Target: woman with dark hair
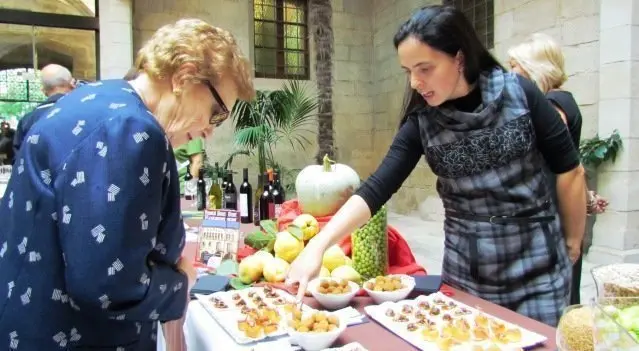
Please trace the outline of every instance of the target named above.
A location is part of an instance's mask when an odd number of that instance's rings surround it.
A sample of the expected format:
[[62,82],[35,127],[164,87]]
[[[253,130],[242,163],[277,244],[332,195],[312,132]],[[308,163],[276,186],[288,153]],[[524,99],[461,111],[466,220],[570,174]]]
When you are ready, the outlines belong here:
[[[394,39],[400,62],[409,77],[410,83],[400,128],[382,164],[311,241],[290,267],[287,283],[299,283],[298,297],[305,293],[307,282],[319,272],[323,251],[367,221],[399,188],[423,155],[438,179],[437,188],[445,209],[445,245],[442,272],[445,283],[550,325],[556,325],[567,302],[571,276],[571,261],[579,257],[586,212],[584,171],[568,132],[557,113],[534,83],[504,69],[481,43],[469,22],[460,11],[448,6],[428,6],[419,10],[401,26]],[[556,174],[558,205],[552,200],[550,188],[543,171],[546,167]],[[560,214],[566,235],[565,239],[559,227]]]

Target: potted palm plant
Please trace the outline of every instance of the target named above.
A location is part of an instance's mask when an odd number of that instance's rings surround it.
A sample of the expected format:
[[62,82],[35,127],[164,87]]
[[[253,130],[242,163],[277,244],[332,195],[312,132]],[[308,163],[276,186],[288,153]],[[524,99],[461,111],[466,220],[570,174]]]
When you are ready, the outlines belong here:
[[241,155],[256,156],[260,174],[264,173],[269,167],[283,167],[274,159],[274,146],[281,142],[289,143],[293,150],[303,150],[312,143],[307,137],[307,133],[315,133],[311,127],[316,117],[317,95],[310,92],[304,82],[293,80],[285,83],[282,89],[270,91],[264,90],[256,92],[256,96],[251,102],[238,101],[232,111],[235,132],[234,139],[237,150],[230,155],[223,166],[229,166],[235,156]]

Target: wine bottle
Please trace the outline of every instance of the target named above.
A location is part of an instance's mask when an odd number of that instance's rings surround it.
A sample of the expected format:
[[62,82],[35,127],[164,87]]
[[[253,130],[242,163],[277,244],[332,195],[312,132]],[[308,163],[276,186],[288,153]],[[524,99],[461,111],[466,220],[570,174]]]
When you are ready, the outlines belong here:
[[275,174],[275,182],[274,186],[278,189],[281,195],[283,200],[285,201],[286,199],[285,191],[281,183],[281,180],[280,173],[278,170]]
[[269,185],[268,180],[268,175],[262,175],[263,190],[259,200],[260,220],[266,220],[271,219],[269,209],[269,202],[270,194],[268,189]]
[[241,223],[250,223],[253,221],[252,192],[252,187],[248,179],[248,168],[243,168],[243,181],[239,189],[239,203],[240,217]]
[[255,193],[253,194],[254,198],[253,205],[254,210],[253,211],[253,224],[257,226],[259,226],[260,220],[261,220],[260,215],[260,197],[262,193],[263,184],[262,180],[263,176],[259,173],[258,172],[257,178],[257,182],[255,190]]
[[221,209],[222,207],[223,194],[221,186],[222,180],[222,176],[219,170],[217,163],[215,164],[214,173],[212,179],[213,183],[209,191],[209,197],[213,197],[213,203],[210,207],[213,209]]
[[269,188],[269,192],[271,193],[273,189],[273,169],[268,169],[266,173],[268,178]]
[[203,168],[199,170],[199,173],[196,188],[196,205],[198,211],[202,211],[205,209],[207,200],[206,187],[206,183],[204,179],[204,170]]
[[225,208],[232,210],[237,210],[237,190],[235,185],[233,182],[233,176],[232,171],[229,170],[227,174],[227,182],[226,186],[224,190],[224,194]]
[[[271,218],[278,218],[281,214],[281,209],[283,201],[283,197],[275,183],[276,182],[271,182],[273,183],[272,190],[270,194],[271,200],[273,204],[273,217]],[[271,179],[273,175],[273,173],[272,172],[271,175]]]
[[226,169],[221,169],[221,171],[223,179],[221,186],[221,190],[224,192],[226,188],[228,181],[228,172],[230,172]]
[[186,172],[184,178],[184,195],[185,199],[190,201],[193,200],[195,193],[194,194],[195,189],[192,188],[193,177],[190,171],[191,165],[190,161],[189,163],[186,167]]
[[276,218],[275,211],[275,206],[273,193],[274,189],[273,184],[273,173],[272,169],[269,169],[267,173],[269,188],[269,196],[268,200],[269,210],[269,219],[273,219]]

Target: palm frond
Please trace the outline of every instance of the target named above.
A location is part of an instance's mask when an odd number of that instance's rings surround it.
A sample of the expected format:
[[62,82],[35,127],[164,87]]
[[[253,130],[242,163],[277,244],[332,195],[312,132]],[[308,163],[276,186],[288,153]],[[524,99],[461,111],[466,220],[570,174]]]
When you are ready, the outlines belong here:
[[235,132],[235,141],[236,145],[241,146],[247,149],[253,149],[258,147],[258,145],[264,144],[272,139],[272,134],[274,134],[274,130],[270,126],[266,125],[259,125],[257,126],[247,127],[240,129]]
[[232,152],[223,163],[222,169],[230,169],[233,161],[236,156],[242,156],[242,155],[246,156],[250,156],[253,154],[248,150],[239,150]]

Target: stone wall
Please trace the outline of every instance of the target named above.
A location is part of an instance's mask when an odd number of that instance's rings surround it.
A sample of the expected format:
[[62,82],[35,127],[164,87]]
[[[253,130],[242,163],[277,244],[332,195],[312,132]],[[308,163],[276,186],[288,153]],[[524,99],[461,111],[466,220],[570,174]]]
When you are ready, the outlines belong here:
[[[372,17],[374,30],[373,41],[373,77],[372,94],[374,126],[373,130],[374,146],[374,168],[382,160],[389,148],[398,127],[404,95],[407,87],[407,77],[400,67],[395,49],[392,42],[393,36],[401,24],[408,19],[411,13],[420,7],[430,4],[440,4],[439,0],[424,1],[406,0],[387,1],[383,0],[377,0],[373,2],[374,13]],[[441,220],[443,212],[441,202],[435,190],[435,176],[422,159],[401,188],[391,199],[389,206],[392,210],[401,213],[415,213],[428,220]]]
[[494,2],[495,6],[495,47],[493,51],[497,58],[506,64],[508,60],[507,51],[510,46],[520,43],[533,33],[542,32],[551,36],[561,44],[566,58],[566,70],[569,76],[564,88],[572,92],[580,106],[583,118],[582,138],[588,138],[596,135],[598,122],[599,78],[599,22],[600,0],[572,0],[568,1],[552,0],[503,0]]
[[362,179],[366,179],[373,170],[375,163],[374,146],[377,142],[370,130],[374,130],[373,107],[370,93],[373,86],[374,78],[372,63],[373,37],[373,31],[371,19],[372,8],[367,0],[338,0],[333,2],[334,58],[334,85],[333,89],[335,145],[339,162],[347,164],[354,168]]
[[639,175],[639,125],[637,121],[639,117],[639,3],[630,0],[616,1],[602,0],[599,25],[600,45],[599,61],[601,76],[599,83],[599,114],[598,133],[606,137],[616,129],[620,132],[624,144],[623,149],[615,162],[604,164],[599,173],[599,191],[610,200],[610,205],[606,213],[598,216],[594,231],[593,245],[588,256],[589,261],[597,263],[630,262],[639,264],[639,186],[635,181]]

